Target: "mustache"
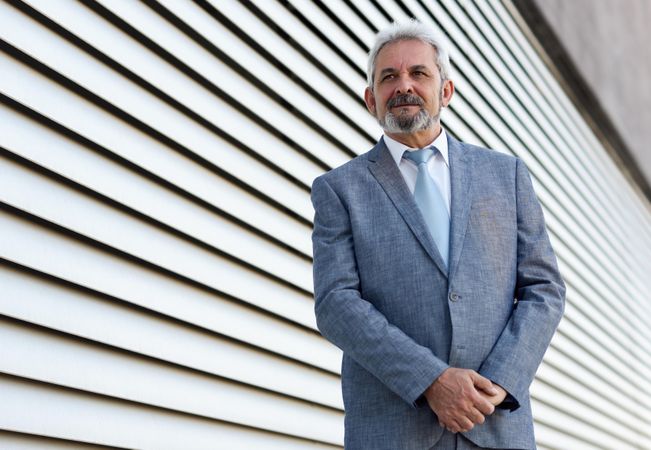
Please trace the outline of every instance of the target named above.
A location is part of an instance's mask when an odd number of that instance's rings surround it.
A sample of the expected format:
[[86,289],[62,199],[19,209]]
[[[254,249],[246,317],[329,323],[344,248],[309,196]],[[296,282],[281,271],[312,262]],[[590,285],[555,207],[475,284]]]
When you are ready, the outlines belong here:
[[424,102],[421,97],[413,94],[404,94],[391,98],[387,103],[387,108],[391,108],[406,105],[414,105],[423,106]]

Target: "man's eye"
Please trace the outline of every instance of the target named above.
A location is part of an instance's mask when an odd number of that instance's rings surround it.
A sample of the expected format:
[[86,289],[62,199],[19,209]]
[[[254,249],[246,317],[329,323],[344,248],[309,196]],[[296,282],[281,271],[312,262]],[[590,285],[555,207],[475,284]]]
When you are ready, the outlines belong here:
[[389,74],[385,75],[382,79],[382,81],[390,80],[390,79],[394,78],[394,75],[392,74]]

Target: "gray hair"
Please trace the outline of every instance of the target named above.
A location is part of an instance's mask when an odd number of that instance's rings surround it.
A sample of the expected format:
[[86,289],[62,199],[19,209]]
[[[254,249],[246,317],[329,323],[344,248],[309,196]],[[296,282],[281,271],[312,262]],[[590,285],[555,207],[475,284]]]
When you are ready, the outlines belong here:
[[439,71],[442,81],[450,78],[451,72],[451,67],[448,50],[445,46],[442,36],[433,29],[413,19],[408,20],[410,21],[392,23],[390,26],[382,30],[377,34],[375,43],[368,56],[367,73],[367,82],[369,87],[373,89],[376,62],[378,54],[383,47],[394,42],[408,40],[418,40],[431,45],[436,51],[436,59],[435,63]]

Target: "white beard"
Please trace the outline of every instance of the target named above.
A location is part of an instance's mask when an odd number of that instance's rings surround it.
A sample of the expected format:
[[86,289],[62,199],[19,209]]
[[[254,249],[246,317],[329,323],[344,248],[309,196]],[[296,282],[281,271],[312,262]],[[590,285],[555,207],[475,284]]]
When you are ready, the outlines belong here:
[[419,131],[431,128],[439,119],[440,113],[433,117],[425,109],[420,109],[415,115],[411,116],[404,114],[400,114],[396,115],[390,112],[387,112],[384,117],[378,120],[379,123],[385,132],[399,134],[410,134]]

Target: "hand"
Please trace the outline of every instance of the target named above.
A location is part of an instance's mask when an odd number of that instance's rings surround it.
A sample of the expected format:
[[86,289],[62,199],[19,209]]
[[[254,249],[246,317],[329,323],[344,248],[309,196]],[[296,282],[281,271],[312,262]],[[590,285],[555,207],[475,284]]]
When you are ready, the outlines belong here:
[[488,400],[487,396],[496,397],[500,394],[491,381],[483,377],[473,370],[454,368],[447,368],[424,393],[430,407],[438,416],[440,425],[446,428],[453,433],[470,431],[476,424],[483,423],[486,415],[494,413],[494,405]]
[[491,383],[498,393],[495,395],[491,395],[483,391],[483,390],[479,393],[493,405],[497,406],[503,402],[506,397],[507,393],[502,387],[495,383]]

